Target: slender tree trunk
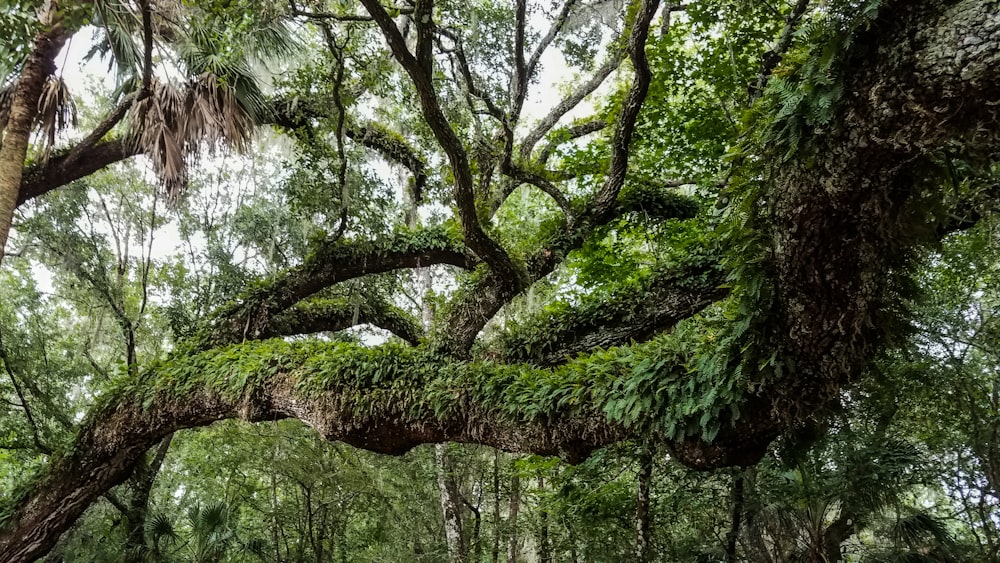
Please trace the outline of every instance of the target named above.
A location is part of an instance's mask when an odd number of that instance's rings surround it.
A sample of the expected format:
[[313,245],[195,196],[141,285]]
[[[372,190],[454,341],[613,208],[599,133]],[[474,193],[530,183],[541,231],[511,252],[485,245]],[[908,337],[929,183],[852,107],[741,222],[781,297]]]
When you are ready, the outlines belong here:
[[39,101],[46,79],[56,71],[54,60],[69,36],[62,23],[62,18],[57,2],[52,2],[47,12],[40,17],[41,29],[34,39],[31,54],[27,57],[16,85],[0,147],[0,260],[2,260],[19,194],[23,170],[32,128],[36,117]]
[[470,509],[473,513],[473,530],[468,542],[469,546],[468,551],[471,551],[471,560],[477,562],[481,561],[482,551],[481,531],[482,529],[482,515],[478,507],[470,506]]
[[511,478],[511,487],[507,526],[509,530],[508,557],[508,563],[516,563],[518,555],[520,552],[520,543],[517,530],[517,520],[520,504],[520,481],[519,476],[515,471]]
[[[540,498],[539,522],[540,526],[538,556],[541,563],[552,563],[552,553],[549,536],[549,531],[548,512],[545,507],[545,498]],[[544,477],[538,477],[538,484],[540,495],[544,497],[545,489],[545,482]]]
[[451,474],[445,444],[435,444],[435,461],[440,498],[444,519],[445,534],[449,555],[449,560],[455,563],[467,561],[467,553],[464,544],[460,502],[454,480]]
[[273,470],[270,474],[270,480],[272,511],[271,533],[274,550],[274,561],[282,561],[281,555],[279,537],[279,532],[280,528],[278,518],[277,480]]
[[493,542],[491,556],[491,563],[499,563],[499,558],[502,530],[501,503],[502,497],[500,485],[500,450],[494,450],[493,477],[493,489],[494,493],[493,506]]
[[173,433],[161,440],[153,456],[149,461],[138,464],[129,482],[131,493],[125,519],[127,528],[125,560],[129,562],[137,562],[142,560],[138,548],[145,546],[145,531],[149,508],[149,501],[150,493],[172,441]]
[[635,551],[636,561],[641,562],[651,561],[650,519],[650,485],[652,473],[652,456],[647,448],[643,447],[639,455],[639,469],[637,481],[636,520],[636,546]]
[[744,511],[744,494],[745,480],[743,470],[733,475],[732,494],[731,521],[731,527],[727,534],[725,552],[727,563],[735,563],[737,555],[737,544],[741,528],[742,519]]

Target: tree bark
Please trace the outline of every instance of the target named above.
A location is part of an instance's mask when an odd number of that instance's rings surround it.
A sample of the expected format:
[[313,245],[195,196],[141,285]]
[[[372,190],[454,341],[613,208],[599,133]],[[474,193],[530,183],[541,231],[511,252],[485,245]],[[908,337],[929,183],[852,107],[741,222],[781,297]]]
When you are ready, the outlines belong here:
[[494,458],[492,474],[494,496],[493,503],[493,543],[491,553],[491,563],[499,563],[499,557],[502,533],[501,504],[502,497],[500,483],[500,451],[496,450],[494,454]]
[[538,557],[540,563],[552,563],[552,549],[549,534],[549,517],[545,499],[545,478],[539,475],[538,482],[539,493],[541,497],[539,504],[539,534]]
[[648,447],[643,446],[638,459],[639,472],[637,478],[636,509],[636,535],[635,554],[637,562],[642,563],[652,561],[651,529],[650,498],[650,488],[653,465],[653,459]]
[[124,515],[127,527],[125,560],[130,563],[143,561],[139,548],[146,546],[145,530],[149,509],[149,497],[157,476],[171,444],[173,435],[169,434],[161,440],[151,459],[147,460],[140,460],[128,483],[131,494],[127,505],[128,509]]
[[510,486],[510,496],[507,523],[508,533],[508,552],[507,563],[516,563],[520,552],[520,541],[518,533],[518,515],[520,507],[520,500],[521,488],[519,475],[515,469],[511,477]]
[[695,438],[669,444],[674,455],[694,467],[717,468],[719,457],[737,449],[758,448],[759,454],[792,420],[820,416],[845,384],[864,370],[896,324],[891,306],[900,300],[892,284],[926,229],[915,197],[922,188],[920,167],[928,165],[937,149],[957,138],[971,151],[988,150],[999,127],[995,108],[1000,101],[995,85],[1000,78],[1000,12],[997,1],[958,0],[923,2],[885,2],[876,21],[855,36],[848,57],[852,74],[846,77],[841,100],[828,126],[803,139],[793,158],[778,168],[768,203],[775,301],[764,325],[770,354],[783,369],[740,409],[741,417],[733,426],[725,424],[712,444]]
[[738,541],[741,530],[742,521],[744,510],[744,497],[745,479],[742,471],[733,475],[731,507],[730,529],[727,534],[725,550],[726,560],[727,563],[736,563],[737,559],[737,549]]
[[444,522],[445,537],[449,555],[449,561],[456,563],[462,563],[468,560],[461,513],[461,504],[458,496],[459,494],[451,469],[446,450],[447,444],[435,444],[434,448],[438,487]]
[[64,28],[57,2],[52,2],[41,18],[42,29],[35,36],[30,54],[24,64],[16,85],[0,147],[0,262],[4,256],[6,244],[17,204],[29,141],[38,110],[39,101],[46,79],[56,71],[54,60],[71,33]]

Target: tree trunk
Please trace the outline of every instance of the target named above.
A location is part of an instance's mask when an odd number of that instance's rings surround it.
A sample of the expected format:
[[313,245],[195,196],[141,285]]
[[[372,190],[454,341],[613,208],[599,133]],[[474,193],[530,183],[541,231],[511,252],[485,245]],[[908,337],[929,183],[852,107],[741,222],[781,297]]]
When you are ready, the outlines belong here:
[[450,561],[454,563],[461,563],[467,561],[467,551],[465,547],[464,534],[459,493],[450,466],[446,451],[446,444],[436,444],[434,448],[435,456],[435,462],[440,499],[444,520],[445,535]]
[[520,550],[520,541],[518,535],[518,524],[517,519],[520,506],[520,481],[518,473],[515,470],[511,478],[509,507],[507,525],[509,531],[508,546],[508,563],[516,563]]
[[26,59],[16,85],[0,147],[0,261],[2,261],[18,198],[30,138],[43,88],[47,78],[56,71],[54,60],[70,35],[63,25],[62,16],[56,2],[51,2],[47,12],[40,17],[41,29],[35,37],[30,55]]
[[145,531],[149,508],[149,501],[150,493],[172,441],[173,433],[162,439],[151,459],[139,463],[129,480],[128,485],[131,492],[125,515],[127,531],[125,549],[125,560],[130,563],[137,563],[143,560],[140,549],[146,545]]
[[650,533],[651,529],[650,502],[650,487],[653,464],[652,455],[647,447],[642,447],[638,461],[639,469],[637,481],[636,512],[636,541],[635,554],[637,562],[644,563],[652,560],[652,554]]
[[539,496],[539,538],[538,555],[540,563],[552,563],[552,551],[550,543],[549,532],[548,512],[545,506],[545,481],[543,476],[538,477]]
[[727,534],[725,550],[726,560],[727,563],[735,563],[737,560],[737,545],[741,529],[742,519],[744,511],[744,492],[745,482],[743,470],[733,476],[732,490],[730,530]]
[[502,531],[501,503],[502,497],[500,483],[500,451],[495,449],[493,467],[493,489],[494,493],[493,506],[493,542],[491,554],[491,563],[499,563],[499,559]]

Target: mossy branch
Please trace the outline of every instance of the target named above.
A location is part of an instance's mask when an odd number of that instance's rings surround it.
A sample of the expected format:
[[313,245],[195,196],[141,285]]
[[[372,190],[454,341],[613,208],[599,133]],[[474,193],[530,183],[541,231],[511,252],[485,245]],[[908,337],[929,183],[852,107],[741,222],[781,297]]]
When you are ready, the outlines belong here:
[[282,322],[278,317],[298,302],[339,283],[364,276],[400,269],[425,267],[437,264],[447,264],[470,269],[475,263],[468,255],[461,241],[455,239],[451,231],[442,227],[398,232],[385,238],[374,240],[336,240],[319,243],[301,265],[290,269],[271,279],[257,283],[232,304],[221,309],[196,340],[195,348],[204,349],[246,340],[256,340],[275,333],[275,321]]
[[573,305],[548,307],[534,317],[507,327],[496,339],[485,346],[485,355],[506,362],[524,362],[541,366],[551,366],[564,363],[571,357],[597,349],[645,341],[659,333],[669,330],[682,320],[691,317],[713,302],[727,295],[729,290],[723,286],[725,275],[715,259],[700,256],[688,264],[654,273],[635,286],[618,291],[605,298],[589,298]]
[[322,332],[337,332],[351,327],[368,324],[387,330],[412,345],[417,345],[423,336],[423,330],[418,320],[407,312],[374,295],[363,294],[359,298],[345,299],[331,299],[327,298],[311,299],[300,302],[275,317],[271,323],[268,332],[260,334],[261,338],[310,334]]
[[[415,201],[420,202],[427,183],[428,177],[426,158],[400,135],[380,124],[372,122],[361,124],[349,118],[344,122],[344,132],[347,137],[367,148],[374,151],[389,161],[404,166],[413,176],[412,193]],[[292,131],[308,128],[312,119],[329,119],[335,117],[328,108],[304,101],[276,100],[272,102],[268,118],[273,125]]]

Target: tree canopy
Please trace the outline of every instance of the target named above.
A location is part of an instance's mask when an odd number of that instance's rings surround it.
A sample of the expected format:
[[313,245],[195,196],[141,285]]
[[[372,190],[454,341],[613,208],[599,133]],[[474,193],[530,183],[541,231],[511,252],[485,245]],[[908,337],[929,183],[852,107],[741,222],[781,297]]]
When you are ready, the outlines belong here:
[[[885,434],[897,410],[922,411],[952,371],[967,383],[940,416],[967,421],[926,440],[967,443],[973,459],[996,458],[988,405],[992,320],[1000,92],[1000,6],[995,0],[738,2],[715,0],[663,5],[653,0],[475,1],[95,2],[9,2],[4,17],[4,89],[0,95],[1,359],[5,367],[0,461],[20,470],[0,472],[0,562],[43,557],[98,499],[105,498],[132,526],[127,544],[153,553],[182,535],[196,560],[219,560],[237,539],[224,533],[236,517],[224,504],[195,506],[183,525],[147,514],[152,487],[178,431],[230,419],[258,422],[299,419],[325,440],[397,456],[423,444],[458,442],[582,463],[604,447],[630,443],[661,452],[688,469],[716,470],[794,461],[799,442],[817,448],[784,481],[733,472],[734,531],[724,557],[735,560],[744,484],[804,499],[810,483],[850,483],[834,496],[809,496],[784,518],[835,505],[840,515],[821,522],[807,553],[812,561],[831,561],[847,537],[874,526],[880,510],[914,484],[912,448]],[[90,65],[108,69],[114,90],[72,91],[63,75],[63,48],[85,44]],[[318,450],[311,462],[340,455],[289,427],[277,426],[289,442]],[[221,450],[250,470],[259,464],[236,439]],[[740,547],[751,560],[781,549],[776,539]],[[303,491],[342,494],[290,469]],[[753,523],[763,535],[780,517],[762,509]],[[871,418],[873,425],[830,428],[841,416]],[[337,465],[346,480],[365,481],[362,469]],[[127,500],[112,490],[128,481]]]

